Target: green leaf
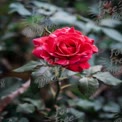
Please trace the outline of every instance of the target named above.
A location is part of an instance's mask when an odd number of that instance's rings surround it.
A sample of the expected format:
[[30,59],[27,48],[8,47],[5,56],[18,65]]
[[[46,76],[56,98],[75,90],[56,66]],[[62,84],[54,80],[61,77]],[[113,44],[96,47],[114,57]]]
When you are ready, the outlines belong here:
[[117,103],[110,101],[109,103],[103,106],[103,110],[106,112],[120,112],[120,107]]
[[102,65],[96,65],[98,66],[93,66],[89,68],[89,69],[84,71],[84,73],[88,74],[86,75],[91,75],[98,72],[102,70]]
[[98,73],[92,76],[94,77],[108,85],[112,85],[115,86],[120,84],[121,82],[122,84],[122,80],[120,80],[111,75],[109,72],[100,72],[102,73]]
[[6,78],[0,79],[0,98],[3,98],[15,91],[19,88],[20,88],[23,82],[21,79],[17,78],[14,78],[8,77]]
[[114,27],[121,24],[121,21],[117,20],[108,19],[104,19],[100,21],[100,25],[110,27]]
[[84,113],[73,108],[70,108],[69,111],[71,113],[74,115],[75,115],[76,118],[81,119],[81,118],[84,119],[85,114]]
[[56,12],[57,8],[57,7],[51,4],[50,4],[43,2],[36,1],[32,1],[32,2],[34,5],[35,6],[38,8],[37,12],[42,15],[50,16],[51,15]]
[[34,100],[29,98],[25,98],[22,100],[29,102],[36,107],[37,107],[38,110],[44,109],[44,106],[42,102],[40,101],[42,100]]
[[[99,117],[105,119],[106,118],[107,119],[111,119],[115,118],[115,113],[107,113],[103,112],[105,113],[100,113]],[[119,120],[118,119],[118,121],[119,121]],[[116,121],[115,120],[115,122],[116,122]]]
[[40,62],[34,61],[30,61],[30,62],[21,67],[14,70],[16,72],[20,72],[31,71],[37,67],[38,66],[43,64]]
[[68,76],[72,76],[77,74],[77,72],[72,72],[74,71],[67,70],[67,74]]
[[36,110],[35,109],[34,105],[27,103],[23,103],[25,104],[19,104],[16,110],[17,110],[17,112],[32,113]]
[[71,76],[79,74],[76,72],[74,72],[70,70],[63,68],[62,72],[61,73],[61,77],[71,77]]
[[92,95],[96,90],[98,88],[99,84],[97,80],[97,79],[84,77],[80,79],[79,82],[78,87],[81,92],[83,95],[88,97]]
[[4,122],[18,122],[18,117],[13,117],[15,116],[11,117],[5,120],[8,120]]
[[122,34],[117,31],[113,29],[105,28],[101,27],[103,28],[101,28],[104,33],[111,38],[120,42],[122,42]]
[[27,15],[31,15],[30,11],[29,11],[20,3],[16,3],[18,2],[10,4],[10,9],[11,9],[10,13],[17,12],[21,15],[26,16]]
[[77,106],[85,110],[91,110],[89,109],[94,108],[94,102],[88,100],[82,99],[78,99],[76,100],[72,101],[74,100],[68,100],[69,105],[72,106]]
[[18,122],[28,122],[30,121],[26,118],[22,117]]

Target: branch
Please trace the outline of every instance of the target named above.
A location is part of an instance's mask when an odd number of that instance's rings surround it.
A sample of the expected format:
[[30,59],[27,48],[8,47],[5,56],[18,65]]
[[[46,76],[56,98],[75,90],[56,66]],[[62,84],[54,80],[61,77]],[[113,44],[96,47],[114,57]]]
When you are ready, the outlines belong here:
[[4,98],[0,100],[0,114],[2,112],[5,107],[9,104],[18,96],[23,93],[29,88],[30,84],[30,80],[27,81],[27,82],[22,85],[22,87],[21,87],[17,90],[13,92]]
[[110,86],[106,85],[103,84],[94,94],[90,97],[90,99],[94,99],[99,96],[102,92],[110,88]]

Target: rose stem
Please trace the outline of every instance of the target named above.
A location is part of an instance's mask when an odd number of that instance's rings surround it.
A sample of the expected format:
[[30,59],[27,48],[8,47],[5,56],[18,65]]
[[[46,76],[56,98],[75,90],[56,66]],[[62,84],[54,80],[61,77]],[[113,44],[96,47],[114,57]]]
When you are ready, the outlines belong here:
[[[54,102],[56,105],[58,97],[61,89],[60,86],[60,81],[58,80],[56,82],[57,87],[57,91],[55,97]],[[58,78],[59,79],[61,75],[62,68],[60,67],[59,66]]]
[[55,105],[57,103],[57,99],[59,95],[60,91],[60,86],[59,81],[56,81],[57,89],[57,90],[54,101]]

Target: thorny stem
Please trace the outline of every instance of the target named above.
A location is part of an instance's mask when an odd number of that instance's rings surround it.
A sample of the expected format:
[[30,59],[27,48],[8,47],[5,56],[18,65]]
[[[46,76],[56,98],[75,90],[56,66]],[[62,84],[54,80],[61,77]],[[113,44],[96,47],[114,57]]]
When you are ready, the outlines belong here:
[[[61,89],[60,86],[60,80],[57,80],[56,83],[57,87],[57,91],[55,97],[54,102],[56,105],[58,97]],[[62,68],[60,67],[59,66],[58,79],[59,79],[61,75]]]
[[54,101],[55,105],[57,103],[57,99],[59,95],[60,91],[60,86],[59,81],[56,81],[57,89],[57,90]]
[[56,83],[57,89],[56,94],[54,100],[54,105],[51,110],[48,114],[49,116],[50,114],[54,109],[53,107],[57,104],[57,100],[60,93],[61,88],[60,87],[60,80],[62,69],[61,67],[57,67],[59,68],[55,71],[55,75],[57,73],[59,74],[56,75],[58,79],[57,79]]

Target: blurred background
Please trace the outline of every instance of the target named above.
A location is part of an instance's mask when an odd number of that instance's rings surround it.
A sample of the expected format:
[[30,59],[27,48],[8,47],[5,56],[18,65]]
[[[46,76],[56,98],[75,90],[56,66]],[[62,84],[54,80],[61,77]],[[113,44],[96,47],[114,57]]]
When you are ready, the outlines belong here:
[[[33,47],[32,39],[44,35],[46,35],[45,28],[48,28],[48,30],[53,31],[58,28],[67,26],[74,27],[82,32],[86,35],[95,40],[95,44],[99,48],[99,52],[93,56],[89,63],[93,66],[98,65],[103,65],[103,71],[107,71],[117,78],[122,80],[122,61],[121,63],[122,54],[122,1],[120,0],[113,1],[109,0],[98,0],[100,1],[93,0],[87,1],[89,0],[0,0],[0,79],[0,122],[52,122],[56,121],[52,119],[52,115],[55,115],[55,113],[50,113],[51,104],[49,100],[44,106],[44,96],[51,97],[51,93],[46,94],[45,90],[47,90],[48,86],[44,88],[40,91],[31,88],[23,94],[16,92],[25,84],[25,89],[21,89],[23,91],[29,86],[27,80],[30,76],[30,72],[19,73],[15,73],[11,72],[12,70],[22,66],[23,65],[32,60],[38,60],[32,54]],[[66,116],[75,116],[76,119],[71,122],[117,122],[118,118],[118,122],[122,121],[122,85],[117,86],[115,87],[101,86],[94,100],[91,100],[85,97],[78,91],[75,86],[71,88],[66,92],[62,93],[63,100],[60,102],[59,106],[63,106],[62,111],[68,115]],[[110,61],[112,56],[117,58],[120,62],[116,65],[111,65]],[[13,98],[9,96],[13,91],[17,93]],[[70,112],[67,112],[65,108],[69,109],[69,105],[71,107]],[[80,99],[76,103],[76,98]],[[77,112],[81,116],[77,117]],[[3,99],[8,95],[7,99]],[[57,122],[61,122],[58,119]]]

